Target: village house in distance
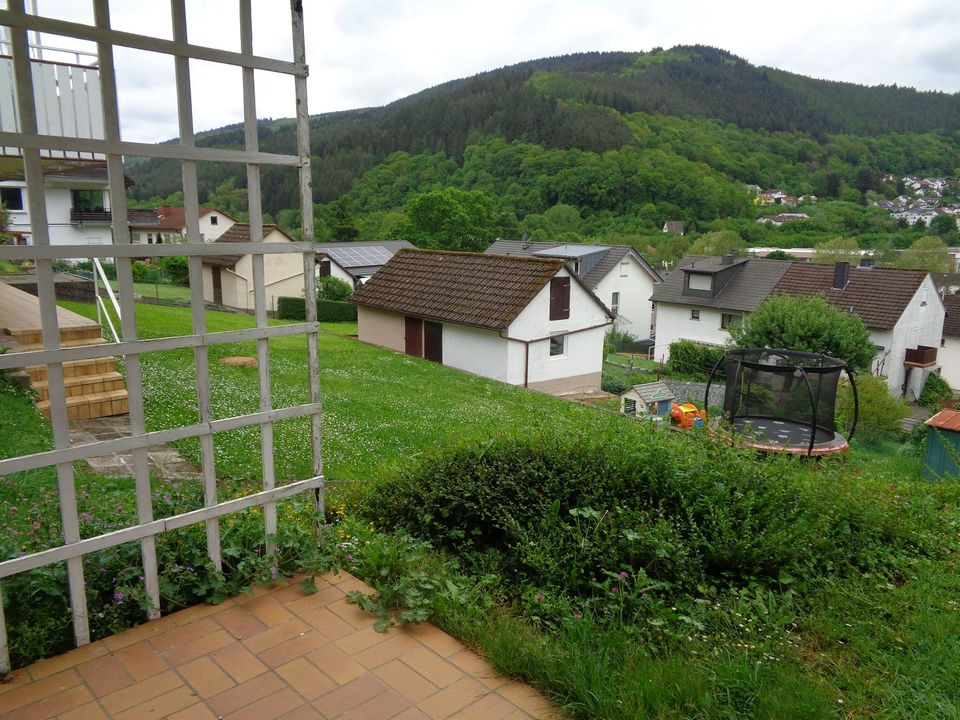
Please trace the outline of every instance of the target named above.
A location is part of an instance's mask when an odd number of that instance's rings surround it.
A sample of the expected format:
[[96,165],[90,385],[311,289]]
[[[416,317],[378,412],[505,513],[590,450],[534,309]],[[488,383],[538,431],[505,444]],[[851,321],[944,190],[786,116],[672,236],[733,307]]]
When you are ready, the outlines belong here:
[[601,385],[604,335],[613,320],[611,312],[559,258],[401,249],[348,299],[358,305],[359,340],[504,382],[555,394],[595,393]]

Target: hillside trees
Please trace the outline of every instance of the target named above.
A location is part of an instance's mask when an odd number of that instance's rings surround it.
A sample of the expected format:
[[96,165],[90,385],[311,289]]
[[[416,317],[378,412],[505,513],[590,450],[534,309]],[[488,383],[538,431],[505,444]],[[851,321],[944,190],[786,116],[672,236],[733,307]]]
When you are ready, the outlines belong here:
[[856,239],[848,237],[839,237],[816,245],[813,262],[823,264],[833,264],[841,262],[848,262],[854,265],[858,265],[862,256],[859,245]]
[[952,261],[948,251],[948,247],[938,236],[930,235],[918,238],[909,248],[902,252],[897,260],[897,265],[904,268],[922,269],[930,272],[943,273],[949,273],[954,269]]
[[399,224],[395,229],[397,237],[408,240],[417,246],[453,250],[483,251],[496,237],[501,226],[492,199],[481,191],[464,191],[457,188],[449,187],[444,189],[413,195],[405,205],[406,222]]

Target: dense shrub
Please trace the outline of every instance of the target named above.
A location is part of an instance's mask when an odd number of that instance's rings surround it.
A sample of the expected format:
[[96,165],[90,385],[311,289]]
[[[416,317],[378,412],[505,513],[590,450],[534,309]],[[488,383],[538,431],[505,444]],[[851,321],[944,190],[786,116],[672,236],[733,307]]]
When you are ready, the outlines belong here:
[[151,266],[144,262],[140,261],[134,261],[131,266],[133,279],[136,282],[146,282],[151,272]]
[[625,379],[621,374],[603,372],[601,382],[601,389],[606,392],[616,395],[620,395],[632,386]]
[[919,403],[932,410],[939,410],[942,401],[953,399],[953,392],[945,379],[939,373],[930,373],[926,380],[919,399]]
[[165,276],[171,283],[184,286],[189,285],[189,266],[186,256],[173,256],[161,258],[157,261]]
[[873,568],[889,553],[912,542],[911,531],[885,504],[829,482],[809,484],[792,461],[777,458],[758,463],[755,454],[664,429],[649,429],[596,439],[500,440],[481,446],[459,447],[424,458],[418,467],[396,476],[368,499],[371,516],[432,541],[485,566],[494,561],[504,577],[586,596],[607,573],[621,573],[650,582],[652,593],[696,593],[699,586],[718,587],[812,576],[823,572]]
[[[357,318],[357,306],[348,302],[325,300],[317,300],[317,312],[318,320],[322,322],[355,322]],[[306,307],[304,298],[285,297],[280,296],[277,303],[277,317],[281,319],[302,320],[306,319]]]
[[[682,340],[670,344],[670,358],[668,364],[671,372],[683,375],[688,375],[706,378],[722,358],[726,348],[707,345],[686,340]],[[718,369],[718,377],[724,377],[723,366]]]
[[353,292],[353,287],[348,283],[339,278],[329,275],[316,280],[317,299],[336,301],[342,301],[349,297]]
[[[891,396],[885,379],[868,374],[862,373],[855,376],[859,399],[859,413],[856,434],[860,441],[867,443],[903,432],[901,421],[910,415],[910,408],[904,400]],[[836,419],[838,432],[846,433],[853,419],[854,405],[852,393],[848,383],[842,383],[838,388],[836,408]]]

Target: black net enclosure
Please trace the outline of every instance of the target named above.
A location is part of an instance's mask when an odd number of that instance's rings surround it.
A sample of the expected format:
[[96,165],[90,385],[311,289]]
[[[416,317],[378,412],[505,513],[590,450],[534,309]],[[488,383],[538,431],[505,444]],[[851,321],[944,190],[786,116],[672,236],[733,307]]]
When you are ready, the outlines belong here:
[[835,424],[835,409],[838,384],[845,373],[852,387],[856,407],[856,388],[854,379],[845,361],[824,355],[781,349],[751,348],[728,350],[712,374],[706,390],[723,367],[726,377],[723,412],[726,429],[745,443],[760,450],[816,456],[845,451],[856,426],[856,411],[846,438],[837,432]]

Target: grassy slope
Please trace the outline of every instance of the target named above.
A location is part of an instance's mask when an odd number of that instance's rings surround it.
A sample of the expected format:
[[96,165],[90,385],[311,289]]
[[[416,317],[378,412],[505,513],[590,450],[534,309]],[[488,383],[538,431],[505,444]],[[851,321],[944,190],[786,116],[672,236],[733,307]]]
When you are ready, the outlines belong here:
[[[682,650],[665,657],[649,657],[631,641],[576,626],[551,636],[542,636],[507,616],[445,617],[443,623],[486,651],[501,670],[521,674],[551,690],[580,717],[844,717],[960,717],[960,617],[956,598],[960,596],[960,577],[949,554],[944,560],[919,562],[903,585],[890,585],[881,576],[832,581],[813,593],[796,623],[799,648],[772,667],[755,667],[747,654],[732,646],[724,657],[707,659]],[[321,375],[324,403],[324,448],[327,477],[353,482],[357,490],[392,465],[416,456],[422,447],[463,439],[480,440],[501,434],[534,432],[544,426],[560,432],[585,433],[595,424],[607,425],[618,420],[590,409],[356,343],[347,337],[353,326],[327,326],[320,339]],[[184,351],[143,357],[150,426],[190,423],[193,392],[192,354]],[[919,467],[916,460],[855,452],[843,463],[844,473],[865,490],[895,501],[898,494],[926,493],[925,485],[914,483]],[[287,339],[272,342],[275,405],[306,400],[306,353],[301,340]],[[221,417],[256,409],[256,371],[212,363],[215,414]],[[239,479],[254,479],[260,471],[250,459],[256,431],[231,433],[217,439],[219,474]],[[290,421],[277,428],[278,476],[303,478],[309,471],[305,424]],[[140,306],[137,315],[145,338],[189,332],[189,312],[174,308]],[[960,527],[953,494],[930,492],[930,502],[942,508],[946,536]],[[218,331],[251,326],[248,316],[208,313],[208,329]],[[211,349],[212,360],[230,354],[254,354],[252,343]],[[41,424],[27,412],[23,432],[45,438]],[[69,308],[92,317],[92,307],[69,303]],[[811,479],[816,478],[822,465],[811,465]]]

